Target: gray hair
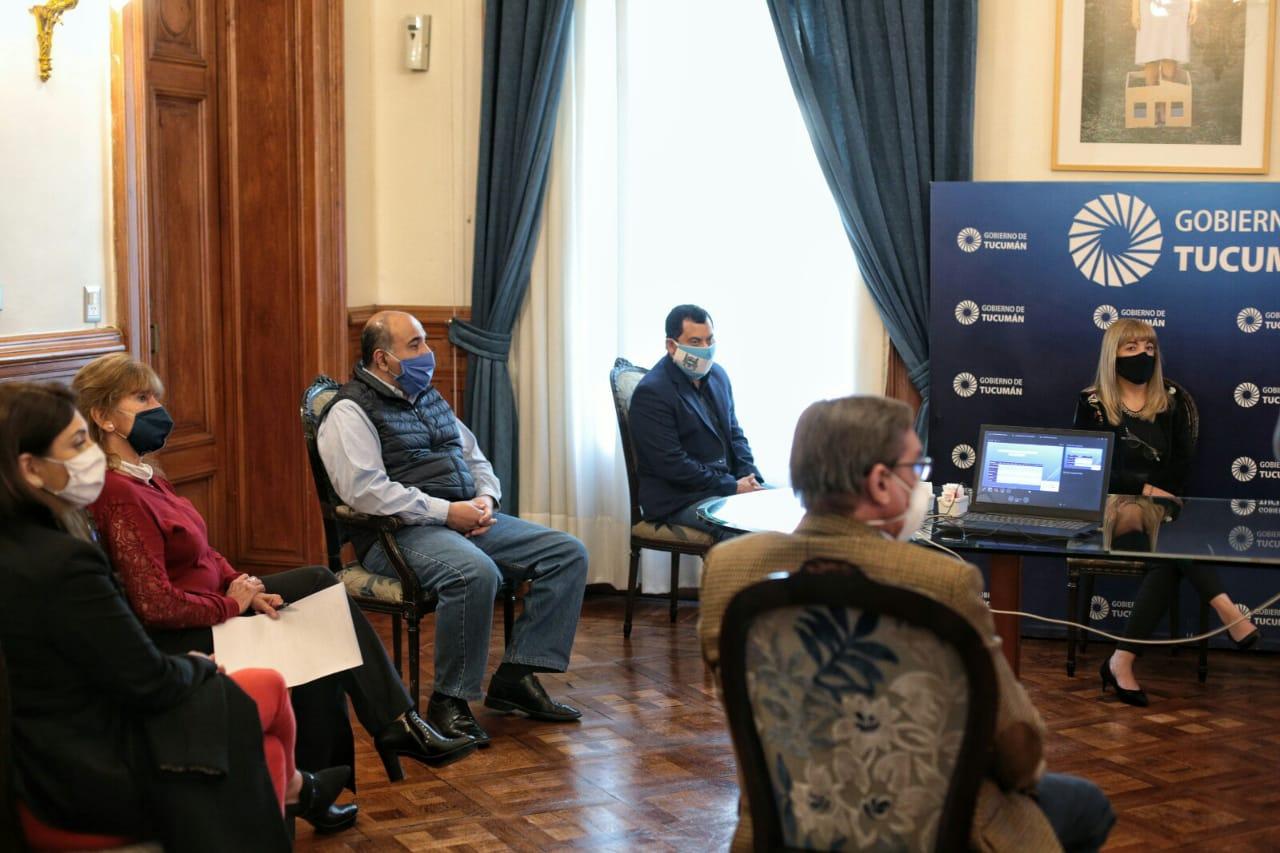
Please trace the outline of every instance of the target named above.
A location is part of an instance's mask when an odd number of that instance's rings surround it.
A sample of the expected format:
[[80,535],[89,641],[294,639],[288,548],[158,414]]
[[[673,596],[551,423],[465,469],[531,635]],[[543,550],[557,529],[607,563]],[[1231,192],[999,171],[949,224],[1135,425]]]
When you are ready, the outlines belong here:
[[790,459],[791,485],[806,510],[831,499],[847,501],[861,497],[867,472],[875,464],[896,461],[904,446],[904,433],[912,428],[911,409],[902,402],[879,396],[864,395],[814,402],[802,413],[796,425]]

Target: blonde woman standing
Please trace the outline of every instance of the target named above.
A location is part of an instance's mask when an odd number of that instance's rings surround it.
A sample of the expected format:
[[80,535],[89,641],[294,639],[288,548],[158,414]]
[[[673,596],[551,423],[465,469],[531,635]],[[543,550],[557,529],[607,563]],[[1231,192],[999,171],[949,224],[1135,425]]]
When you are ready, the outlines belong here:
[[[1192,404],[1178,386],[1164,379],[1157,333],[1148,323],[1132,319],[1120,319],[1104,334],[1094,384],[1080,393],[1074,420],[1074,428],[1112,432],[1115,436],[1110,492],[1114,494],[1142,495],[1176,506],[1184,494],[1195,449]],[[1173,587],[1184,575],[1227,625],[1240,617],[1236,606],[1222,588],[1213,568],[1181,561],[1154,565],[1145,574],[1124,632],[1126,639],[1144,639],[1150,637],[1164,612]],[[1144,708],[1149,702],[1132,672],[1141,646],[1123,641],[1101,668],[1102,689],[1113,686],[1121,701]],[[1260,636],[1256,627],[1247,619],[1230,627],[1230,636],[1240,649],[1254,645]]]

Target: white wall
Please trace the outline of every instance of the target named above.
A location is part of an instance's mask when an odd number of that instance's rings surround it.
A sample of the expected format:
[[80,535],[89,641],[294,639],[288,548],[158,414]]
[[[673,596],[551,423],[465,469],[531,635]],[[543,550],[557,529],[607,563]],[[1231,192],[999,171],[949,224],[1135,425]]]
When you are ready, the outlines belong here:
[[[1050,170],[1057,4],[1051,0],[981,0],[979,7],[979,26],[975,113],[974,180],[1222,180],[1273,181],[1280,166],[1280,134],[1272,130],[1270,172],[1266,175],[1216,175],[1206,174],[1055,171]],[[1273,90],[1273,127],[1280,118],[1280,84]]]
[[[344,0],[345,33],[347,278],[348,304],[460,305],[469,303],[481,80],[483,4],[477,0]],[[411,14],[432,16],[430,70],[424,74],[403,67],[403,18]]]
[[83,320],[82,287],[93,284],[103,288],[105,319],[109,324],[114,283],[110,180],[110,14],[108,0],[81,0],[78,7],[65,13],[53,36],[53,73],[47,83],[39,81],[35,25],[29,2],[0,2],[0,299],[0,336],[91,328]]

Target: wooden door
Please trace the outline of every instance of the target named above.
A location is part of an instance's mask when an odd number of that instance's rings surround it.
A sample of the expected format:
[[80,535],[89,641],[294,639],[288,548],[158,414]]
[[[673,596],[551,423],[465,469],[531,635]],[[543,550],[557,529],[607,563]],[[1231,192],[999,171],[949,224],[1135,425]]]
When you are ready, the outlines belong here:
[[134,179],[130,210],[137,223],[130,254],[139,268],[131,278],[127,310],[133,351],[156,369],[166,386],[165,404],[176,424],[160,462],[167,477],[205,516],[215,548],[235,550],[226,510],[232,487],[226,445],[229,410],[235,400],[224,393],[223,373],[228,352],[224,333],[223,240],[219,145],[218,56],[219,31],[214,0],[149,0],[125,6],[126,52],[126,90],[133,103],[129,121],[127,162]]
[[324,561],[321,525],[301,432],[298,401],[316,374],[344,375],[345,301],[342,271],[342,219],[341,4],[328,0],[221,0],[227,33],[222,43],[220,88],[223,110],[223,187],[227,217],[224,225],[227,344],[231,347],[224,380],[236,403],[229,411],[235,486],[230,505],[240,568],[260,574]]
[[124,299],[132,350],[155,366],[168,388],[166,401],[177,426],[160,461],[172,482],[205,514],[212,543],[243,571],[261,574],[321,561],[325,551],[298,418],[298,398],[315,374],[344,372],[345,296],[342,263],[342,5],[331,0],[134,0],[126,9],[127,216],[130,222],[128,283]]

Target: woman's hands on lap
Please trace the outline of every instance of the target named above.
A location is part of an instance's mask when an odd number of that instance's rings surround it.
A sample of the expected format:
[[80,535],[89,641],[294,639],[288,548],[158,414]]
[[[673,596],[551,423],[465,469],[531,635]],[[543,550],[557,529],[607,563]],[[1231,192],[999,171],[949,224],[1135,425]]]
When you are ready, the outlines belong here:
[[254,583],[255,579],[245,574],[241,574],[230,582],[227,589],[227,595],[238,603],[241,615],[245,613],[250,607],[255,596],[261,593],[261,582]]
[[255,594],[250,605],[253,611],[265,614],[274,620],[279,618],[277,611],[285,605],[283,599],[280,595],[262,592]]

